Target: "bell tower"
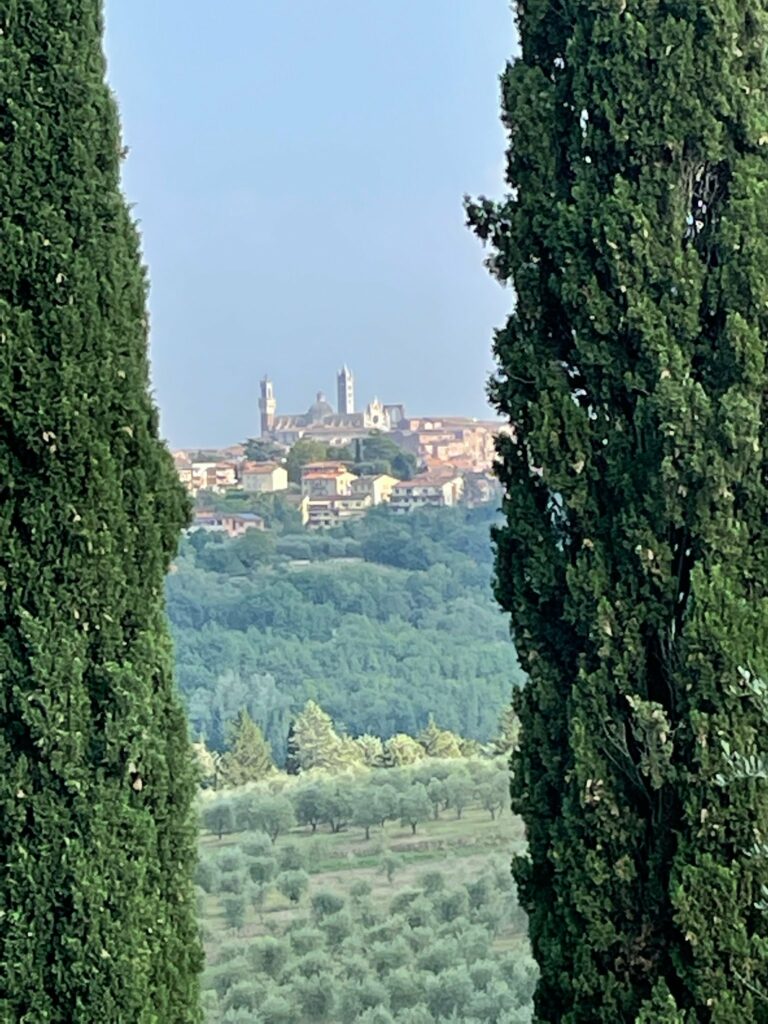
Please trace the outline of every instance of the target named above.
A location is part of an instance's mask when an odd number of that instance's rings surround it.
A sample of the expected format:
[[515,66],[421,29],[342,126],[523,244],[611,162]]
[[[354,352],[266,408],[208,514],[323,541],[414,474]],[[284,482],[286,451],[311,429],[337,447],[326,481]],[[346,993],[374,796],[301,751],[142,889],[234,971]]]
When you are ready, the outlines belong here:
[[265,376],[262,380],[260,386],[261,396],[259,402],[259,406],[261,413],[261,436],[264,437],[269,435],[273,430],[276,407],[273,384],[269,377]]
[[338,412],[343,415],[348,415],[354,413],[354,377],[351,371],[345,364],[337,375]]

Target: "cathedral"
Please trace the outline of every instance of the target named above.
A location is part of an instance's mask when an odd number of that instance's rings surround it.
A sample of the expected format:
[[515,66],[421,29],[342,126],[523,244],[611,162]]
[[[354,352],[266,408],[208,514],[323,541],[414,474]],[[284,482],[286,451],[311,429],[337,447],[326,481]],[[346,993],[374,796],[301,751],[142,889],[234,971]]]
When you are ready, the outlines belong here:
[[261,382],[261,394],[259,404],[261,415],[261,437],[289,446],[304,436],[325,441],[329,444],[342,446],[355,437],[368,435],[373,431],[389,431],[398,427],[406,417],[402,405],[384,405],[376,397],[360,412],[355,411],[354,375],[346,365],[337,374],[337,412],[327,400],[323,392],[318,392],[315,400],[304,414],[278,415],[274,387],[270,378],[265,376]]

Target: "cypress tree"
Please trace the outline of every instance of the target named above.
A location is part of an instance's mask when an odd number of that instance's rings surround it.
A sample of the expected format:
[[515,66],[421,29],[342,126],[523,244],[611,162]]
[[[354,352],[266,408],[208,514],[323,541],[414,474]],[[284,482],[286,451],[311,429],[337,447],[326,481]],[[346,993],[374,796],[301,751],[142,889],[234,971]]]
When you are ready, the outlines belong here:
[[197,1020],[197,973],[201,963],[189,882],[196,830],[189,813],[195,781],[184,718],[172,687],[172,656],[164,615],[163,581],[188,512],[169,454],[158,438],[157,414],[148,389],[146,287],[136,230],[119,187],[121,145],[116,107],[105,82],[101,0],[9,0],[0,11],[0,603],[0,978],[0,1020],[57,1023],[183,1024]]
[[514,761],[513,801],[527,825],[528,852],[514,863],[540,973],[535,1020],[561,1024],[634,1021],[685,1024],[768,1021],[768,774],[765,750],[768,559],[765,408],[768,329],[768,4],[715,0],[610,0],[606,2],[530,0],[517,6],[521,54],[502,77],[503,120],[509,134],[506,198],[468,204],[469,222],[491,248],[490,269],[516,290],[516,308],[496,337],[492,399],[514,428],[499,443],[499,475],[505,487],[505,523],[496,534],[498,599],[511,613],[515,640],[530,680],[515,702],[524,738]]

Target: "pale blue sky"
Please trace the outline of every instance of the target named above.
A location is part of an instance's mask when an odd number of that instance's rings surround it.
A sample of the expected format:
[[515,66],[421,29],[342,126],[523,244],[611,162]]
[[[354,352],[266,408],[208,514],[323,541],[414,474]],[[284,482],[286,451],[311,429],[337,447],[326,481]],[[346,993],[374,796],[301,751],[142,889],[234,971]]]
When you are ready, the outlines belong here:
[[410,414],[488,415],[484,397],[492,329],[502,321],[512,299],[485,272],[481,247],[463,226],[463,193],[501,193],[504,137],[498,118],[498,76],[514,45],[513,19],[506,0],[232,0],[215,6],[201,0],[107,0],[109,75],[119,100],[129,155],[124,184],[141,225],[151,278],[153,376],[165,434],[173,446],[234,443],[258,432],[258,382],[266,371],[273,377],[280,413],[304,411],[321,388],[335,401],[335,371],[345,360],[356,372],[358,404],[376,395],[386,402],[403,402]]

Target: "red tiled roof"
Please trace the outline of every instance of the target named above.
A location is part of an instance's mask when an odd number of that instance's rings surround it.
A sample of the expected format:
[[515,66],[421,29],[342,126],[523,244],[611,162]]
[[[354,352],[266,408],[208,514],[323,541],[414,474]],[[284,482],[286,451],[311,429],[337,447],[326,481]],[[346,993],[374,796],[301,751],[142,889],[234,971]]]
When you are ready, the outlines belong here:
[[274,472],[277,469],[282,467],[275,463],[269,463],[249,462],[244,465],[243,470],[243,474],[266,474]]

